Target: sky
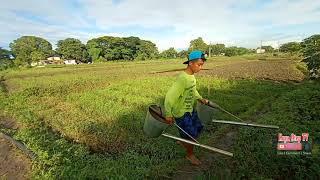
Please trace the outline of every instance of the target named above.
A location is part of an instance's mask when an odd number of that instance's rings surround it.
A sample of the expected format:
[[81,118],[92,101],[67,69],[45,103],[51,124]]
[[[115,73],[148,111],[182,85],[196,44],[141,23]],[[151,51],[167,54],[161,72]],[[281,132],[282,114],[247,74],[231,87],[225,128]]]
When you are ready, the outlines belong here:
[[33,35],[47,39],[55,49],[57,41],[72,37],[79,39],[85,44],[90,39],[103,36],[114,36],[121,37],[136,36],[142,39],[150,40],[156,44],[160,51],[173,47],[179,50],[188,48],[191,40],[201,36],[207,44],[223,43],[229,46],[240,46],[248,48],[255,48],[261,45],[271,45],[276,48],[281,44],[291,41],[299,41],[311,35],[320,33],[320,0],[202,0],[163,0],[159,1],[153,0],[13,0],[7,1],[1,0],[0,13],[0,47],[9,48],[10,42],[24,35]]

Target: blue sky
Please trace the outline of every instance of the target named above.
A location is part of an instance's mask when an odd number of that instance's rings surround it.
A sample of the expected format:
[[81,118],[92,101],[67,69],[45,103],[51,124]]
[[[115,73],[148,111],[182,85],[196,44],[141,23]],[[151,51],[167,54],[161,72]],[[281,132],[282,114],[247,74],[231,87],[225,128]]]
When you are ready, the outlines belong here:
[[201,37],[208,43],[223,43],[230,47],[234,45],[252,48],[259,46],[261,41],[266,45],[271,45],[276,47],[280,44],[290,41],[300,41],[304,38],[320,32],[320,1],[310,0],[223,0],[191,0],[187,1],[179,0],[163,0],[159,1],[151,0],[38,0],[28,0],[24,1],[12,0],[1,3],[0,12],[1,23],[0,36],[0,47],[8,48],[12,41],[24,35],[33,35],[42,37],[51,42],[54,48],[58,40],[71,37],[80,39],[83,43],[92,38],[108,35],[121,37],[134,36],[153,41],[161,51],[170,47],[180,49],[188,48],[190,40]]

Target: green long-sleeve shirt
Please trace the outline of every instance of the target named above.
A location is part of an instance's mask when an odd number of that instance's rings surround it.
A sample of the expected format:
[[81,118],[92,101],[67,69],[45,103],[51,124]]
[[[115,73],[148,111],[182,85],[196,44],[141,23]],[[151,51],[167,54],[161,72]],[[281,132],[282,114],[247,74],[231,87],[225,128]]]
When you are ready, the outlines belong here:
[[195,75],[190,75],[183,71],[177,78],[177,79],[166,94],[164,106],[165,106],[165,116],[168,117],[173,117],[178,118],[184,115],[185,112],[192,112],[197,99],[202,99],[201,95],[198,92],[196,88],[196,80],[194,76]]

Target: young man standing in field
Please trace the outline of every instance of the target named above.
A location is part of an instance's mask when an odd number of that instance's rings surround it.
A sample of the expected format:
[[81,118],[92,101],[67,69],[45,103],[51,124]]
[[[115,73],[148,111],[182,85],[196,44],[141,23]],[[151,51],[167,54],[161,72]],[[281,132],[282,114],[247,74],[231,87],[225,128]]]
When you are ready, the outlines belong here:
[[[205,55],[202,51],[193,51],[188,55],[188,60],[182,64],[188,64],[187,68],[179,75],[177,79],[167,93],[165,99],[165,113],[166,121],[170,124],[176,123],[181,128],[195,139],[199,136],[203,128],[203,126],[195,110],[195,106],[198,100],[203,103],[207,105],[208,100],[202,98],[198,92],[196,88],[196,80],[194,74],[199,72],[202,68],[203,65],[206,60]],[[192,164],[197,165],[202,163],[197,159],[193,153],[193,145],[182,142],[177,142],[185,148],[187,153],[186,157]],[[188,135],[179,129],[180,136],[185,139],[192,140]]]

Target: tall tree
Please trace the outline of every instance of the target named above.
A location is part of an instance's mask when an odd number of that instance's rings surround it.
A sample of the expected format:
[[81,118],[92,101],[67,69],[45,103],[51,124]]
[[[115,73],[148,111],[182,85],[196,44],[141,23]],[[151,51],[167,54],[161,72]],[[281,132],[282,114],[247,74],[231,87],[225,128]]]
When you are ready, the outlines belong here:
[[131,36],[132,37],[127,37],[123,38],[125,43],[125,47],[122,51],[123,57],[124,59],[133,60],[137,57],[137,53],[139,49],[139,47],[141,43],[141,42],[140,38]]
[[198,37],[198,38],[191,41],[190,42],[189,51],[196,50],[200,50],[204,52],[207,52],[208,50],[208,46],[203,40],[201,37]]
[[95,38],[88,41],[86,46],[88,51],[89,55],[93,61],[102,59],[109,60],[119,60],[123,59],[128,60],[132,60],[136,59],[143,60],[155,58],[158,54],[158,51],[156,45],[150,41],[142,40],[137,37],[132,37],[134,36],[124,38],[108,36],[102,36],[104,37]]
[[179,52],[178,51],[177,57],[182,58],[187,58],[188,56],[188,52],[189,51],[183,50]]
[[52,54],[52,45],[46,40],[42,38],[33,36],[23,36],[19,38],[10,43],[10,47],[12,51],[14,56],[16,57],[15,62],[16,64],[21,65],[31,64],[32,61],[36,62],[44,59]]
[[84,44],[82,44],[80,40],[73,38],[66,38],[68,39],[60,40],[58,42],[56,51],[61,55],[63,59],[73,59],[85,62],[87,61],[86,52],[86,48]]
[[172,47],[168,49],[163,51],[163,52],[160,53],[160,57],[167,59],[174,58],[176,58],[178,54],[176,50]]
[[296,42],[287,42],[289,43],[282,44],[280,47],[280,51],[283,52],[290,53],[292,56],[294,53],[298,53],[301,49],[301,47],[300,43]]
[[136,59],[140,60],[144,60],[157,58],[159,53],[157,48],[156,46],[153,42],[144,40],[141,40],[139,45],[138,48]]
[[310,77],[315,78],[320,78],[320,34],[315,34],[317,35],[313,35],[303,40],[301,44],[304,58],[303,61],[306,62],[308,69],[310,73]]
[[223,44],[214,44],[216,45],[211,45],[210,47],[211,53],[210,51],[211,55],[222,55],[220,54],[225,53],[225,45]]
[[250,50],[246,48],[242,47],[239,47],[233,46],[231,47],[227,47],[225,50],[225,55],[228,56],[236,56],[240,55],[249,54],[250,52]]
[[227,47],[225,50],[225,55],[230,57],[231,56],[236,56],[237,54],[237,47],[233,46],[234,47]]
[[90,59],[92,63],[93,62],[99,61],[99,59],[103,54],[102,55],[103,51],[102,48],[101,48],[97,39],[92,39],[87,42],[86,47],[88,53],[89,59]]

